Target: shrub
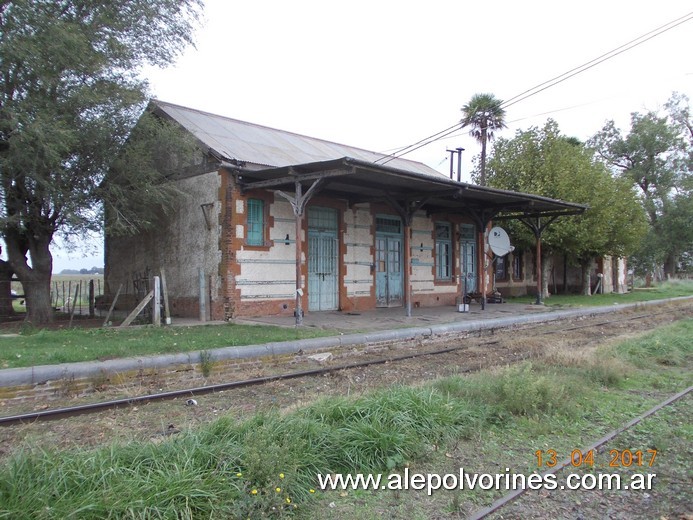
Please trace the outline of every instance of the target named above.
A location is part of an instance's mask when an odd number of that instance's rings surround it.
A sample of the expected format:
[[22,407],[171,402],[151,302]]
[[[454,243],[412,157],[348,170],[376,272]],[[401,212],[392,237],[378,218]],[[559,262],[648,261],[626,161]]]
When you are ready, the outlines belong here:
[[572,404],[578,392],[576,381],[559,371],[550,371],[546,369],[535,369],[531,362],[492,371],[492,377],[485,373],[436,384],[437,388],[448,391],[452,395],[472,402],[483,403],[493,407],[493,414],[501,419],[507,415],[533,415],[544,413],[558,412],[567,414],[572,412]]

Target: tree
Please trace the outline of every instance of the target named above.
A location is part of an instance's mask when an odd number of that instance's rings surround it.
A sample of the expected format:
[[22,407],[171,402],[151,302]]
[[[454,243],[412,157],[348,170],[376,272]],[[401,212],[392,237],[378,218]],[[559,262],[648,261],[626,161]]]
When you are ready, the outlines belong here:
[[[199,17],[202,0],[106,0],[99,2],[84,0],[11,0],[0,3],[0,231],[6,244],[9,264],[23,285],[27,307],[27,321],[38,324],[51,321],[50,280],[52,268],[51,242],[56,234],[73,237],[102,227],[102,200],[118,195],[102,182],[113,158],[119,154],[144,105],[148,84],[137,76],[143,64],[168,65],[191,41],[192,30]],[[131,183],[137,183],[136,175],[132,175]]]
[[[668,112],[673,123],[678,126],[681,133],[687,136],[690,144],[693,144],[693,119],[691,119],[689,101],[688,97],[682,94],[674,92],[669,100],[665,103],[665,108]],[[689,160],[692,156],[689,153]],[[693,153],[693,149],[688,151]]]
[[[548,253],[542,266],[544,286],[541,290],[547,295],[548,272],[551,268],[550,259],[552,253],[564,254],[576,259],[583,269],[583,292],[589,294],[589,268],[594,258],[606,255],[626,256],[637,248],[646,230],[645,216],[629,183],[612,177],[604,165],[594,159],[594,154],[579,141],[562,135],[555,121],[549,120],[543,128],[533,127],[525,131],[518,131],[513,139],[499,139],[494,146],[494,152],[489,161],[489,184],[494,187],[526,192],[588,205],[589,209],[582,215],[561,218],[549,226],[542,237],[542,249]],[[517,246],[528,247],[532,244],[533,237],[520,223],[511,223],[510,228]]]
[[644,114],[632,113],[630,132],[624,138],[613,122],[609,121],[589,142],[606,164],[639,189],[643,206],[648,216],[650,231],[642,249],[635,256],[635,263],[641,272],[658,272],[661,266],[665,275],[674,274],[681,255],[689,256],[693,250],[693,231],[690,223],[693,219],[693,208],[690,201],[693,188],[691,172],[693,163],[693,127],[687,97],[674,93],[665,106],[667,113],[661,114],[651,111]]
[[487,143],[494,138],[494,131],[505,128],[505,111],[502,107],[502,101],[498,99],[492,94],[484,93],[473,95],[470,101],[462,107],[463,117],[461,121],[462,127],[471,127],[469,133],[473,137],[482,145],[481,155],[479,185],[486,186],[486,173]]
[[[14,315],[14,311],[12,302],[11,281],[13,276],[13,272],[9,263],[3,260],[0,260],[0,318]],[[0,253],[2,253],[2,249],[0,246]]]

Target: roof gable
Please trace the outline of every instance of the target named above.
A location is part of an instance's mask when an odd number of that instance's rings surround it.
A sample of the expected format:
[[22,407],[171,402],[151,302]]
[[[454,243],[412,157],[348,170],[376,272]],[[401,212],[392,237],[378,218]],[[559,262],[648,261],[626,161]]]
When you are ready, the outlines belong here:
[[[383,154],[358,148],[238,120],[156,100],[152,100],[150,105],[178,123],[222,159],[231,161],[235,160],[267,167],[280,167],[331,160],[348,157],[371,163],[384,159]],[[387,162],[388,166],[402,170],[438,178],[446,176],[423,163],[397,158]]]

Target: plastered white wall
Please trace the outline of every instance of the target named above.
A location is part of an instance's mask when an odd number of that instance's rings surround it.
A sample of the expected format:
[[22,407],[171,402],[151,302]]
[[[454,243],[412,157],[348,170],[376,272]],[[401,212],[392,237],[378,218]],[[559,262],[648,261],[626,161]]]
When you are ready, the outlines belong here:
[[[219,246],[220,228],[219,215],[221,207],[219,201],[220,177],[217,170],[175,182],[182,194],[176,202],[177,209],[161,219],[157,228],[135,237],[106,237],[106,250],[107,278],[111,292],[116,291],[120,283],[132,294],[132,279],[135,274],[150,269],[153,275],[158,275],[161,267],[165,268],[169,297],[199,297],[199,269],[203,268],[207,283],[213,282],[212,295],[218,294],[219,282],[218,272],[221,256]],[[209,204],[206,219],[201,204]]]
[[[295,293],[295,219],[293,211],[289,203],[281,198],[270,204],[269,214],[274,220],[274,225],[270,230],[269,250],[260,250],[242,245],[236,255],[238,261],[240,265],[240,273],[236,278],[235,283],[241,294],[241,299],[264,300],[293,298]],[[236,210],[239,214],[245,214],[245,206],[237,201]],[[237,232],[236,238],[242,240],[242,235]],[[243,232],[244,225],[238,225]],[[304,239],[303,231],[300,239]],[[305,253],[302,257],[305,262]],[[288,234],[289,240],[285,240]]]
[[373,251],[374,241],[372,234],[373,219],[368,204],[357,204],[344,212],[343,240],[345,245],[343,260],[345,268],[344,284],[346,288],[348,297],[370,295],[374,277],[372,267],[374,263]]

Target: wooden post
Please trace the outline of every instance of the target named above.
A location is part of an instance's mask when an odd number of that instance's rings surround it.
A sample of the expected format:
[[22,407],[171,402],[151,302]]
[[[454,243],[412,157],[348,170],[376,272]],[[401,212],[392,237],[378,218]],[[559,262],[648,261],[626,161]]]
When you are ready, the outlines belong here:
[[199,318],[201,322],[207,322],[206,301],[206,291],[205,287],[206,283],[205,276],[203,268],[199,268]]
[[80,288],[81,288],[81,284],[76,286],[75,293],[75,299],[73,304],[72,307],[70,315],[69,327],[73,326],[72,325],[76,304],[75,306],[78,297]]
[[154,295],[154,291],[152,289],[127,317],[124,321],[119,327],[120,328],[127,327],[146,306],[152,299]]
[[95,313],[95,290],[94,281],[92,278],[89,282],[89,317],[94,319]]
[[123,287],[122,283],[121,282],[111,305],[104,321],[103,326],[105,327],[108,323],[108,321],[113,311],[119,296]]
[[154,296],[153,294],[152,322],[154,326],[161,326],[161,315],[160,310],[161,300],[160,283],[160,279],[158,276],[154,276],[153,279],[154,289],[153,287]]
[[207,292],[208,312],[208,316],[211,322],[214,318],[214,302],[216,298],[214,293],[216,286],[216,275],[213,274],[208,276],[207,281]]
[[71,305],[70,299],[71,293],[72,295],[71,285],[71,281],[72,280],[68,281],[68,288],[67,297],[68,295],[67,302],[67,311],[69,314],[74,307],[75,302],[73,301]]
[[164,268],[160,268],[161,280],[161,287],[163,298],[164,304],[165,322],[166,326],[171,324],[171,318],[168,295],[166,278]]

